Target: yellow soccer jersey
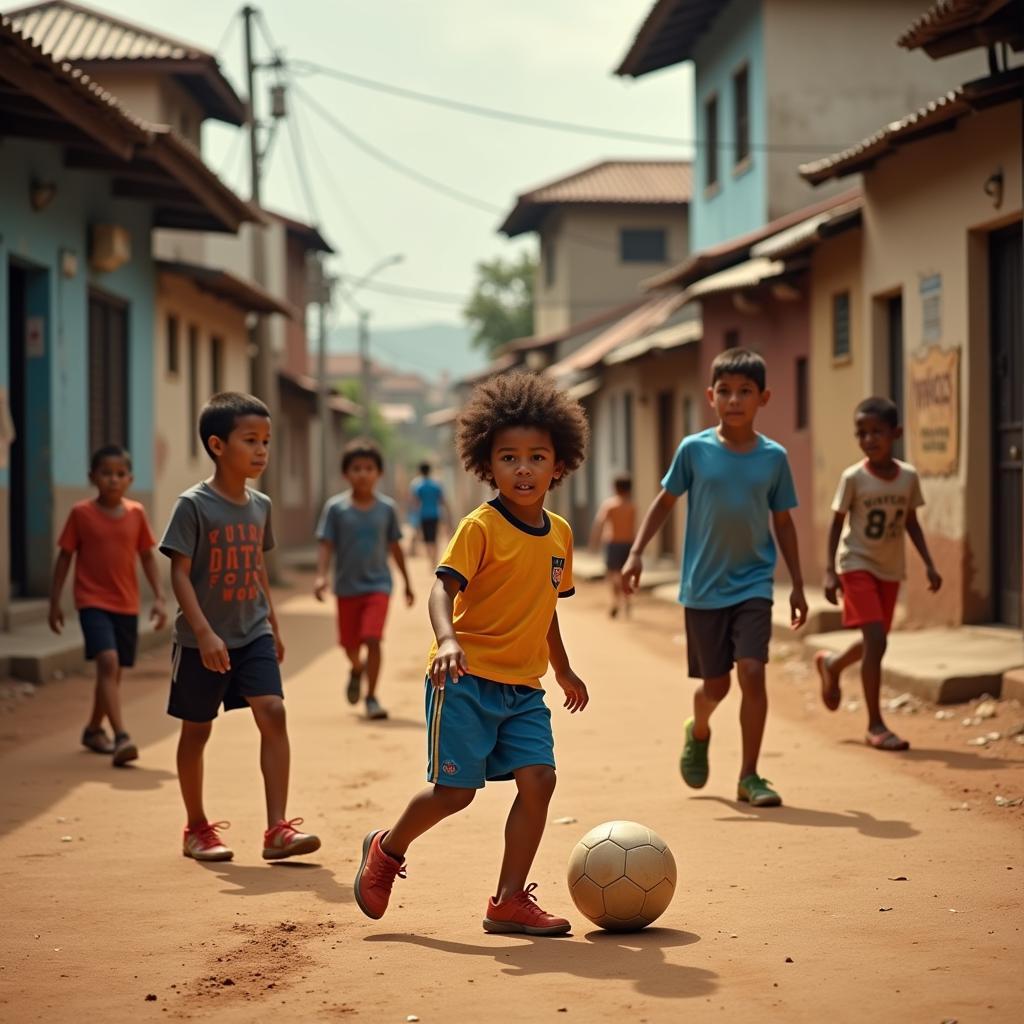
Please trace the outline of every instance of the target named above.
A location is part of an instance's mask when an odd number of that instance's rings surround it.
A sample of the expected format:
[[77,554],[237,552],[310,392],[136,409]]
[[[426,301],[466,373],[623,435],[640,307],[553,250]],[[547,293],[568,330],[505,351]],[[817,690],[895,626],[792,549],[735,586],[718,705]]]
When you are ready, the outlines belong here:
[[[478,507],[460,522],[436,573],[456,577],[461,588],[455,599],[453,621],[458,640],[466,654],[470,674],[496,682],[537,687],[549,664],[547,636],[558,598],[574,594],[572,571],[572,532],[568,523],[558,515],[544,512],[544,526],[533,528],[517,520],[495,499]],[[436,641],[429,654],[428,669],[437,651]]]

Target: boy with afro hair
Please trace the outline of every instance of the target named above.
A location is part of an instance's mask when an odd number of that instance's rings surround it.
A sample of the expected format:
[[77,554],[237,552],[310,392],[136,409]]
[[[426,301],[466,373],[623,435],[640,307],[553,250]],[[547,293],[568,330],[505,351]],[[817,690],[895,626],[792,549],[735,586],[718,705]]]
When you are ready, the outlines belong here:
[[504,855],[495,894],[489,899],[482,927],[488,932],[560,935],[570,931],[570,922],[541,910],[527,878],[542,836],[555,781],[552,731],[540,681],[551,663],[569,713],[584,710],[589,700],[585,683],[573,672],[559,632],[556,600],[572,595],[572,532],[565,520],[543,508],[546,495],[582,463],[589,432],[583,409],[546,378],[520,373],[496,377],[478,386],[459,419],[456,446],[466,469],[495,488],[498,495],[471,512],[459,525],[436,572],[428,608],[436,639],[428,658],[425,692],[428,743],[427,788],[414,797],[392,828],[372,831],[365,837],[355,887],[356,902],[366,915],[377,920],[386,912],[395,877],[405,877],[405,853],[412,842],[447,817],[467,807],[487,781],[514,780],[518,791],[506,823]]

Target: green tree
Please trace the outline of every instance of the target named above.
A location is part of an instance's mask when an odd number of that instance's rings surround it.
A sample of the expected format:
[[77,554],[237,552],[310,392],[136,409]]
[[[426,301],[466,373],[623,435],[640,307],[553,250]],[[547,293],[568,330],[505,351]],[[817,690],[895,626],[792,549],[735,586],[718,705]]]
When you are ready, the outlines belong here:
[[530,336],[533,332],[533,308],[536,259],[524,252],[517,260],[504,261],[501,257],[477,263],[478,279],[472,295],[463,310],[464,319],[474,328],[473,344],[492,354],[501,346],[513,339]]

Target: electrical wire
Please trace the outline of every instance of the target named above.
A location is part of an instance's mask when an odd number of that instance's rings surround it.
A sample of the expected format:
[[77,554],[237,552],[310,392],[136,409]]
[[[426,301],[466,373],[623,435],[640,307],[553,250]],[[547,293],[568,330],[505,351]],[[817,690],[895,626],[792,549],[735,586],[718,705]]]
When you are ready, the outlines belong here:
[[297,116],[286,116],[291,144],[292,162],[297,172],[305,204],[307,214],[314,225],[319,225],[321,220],[310,178],[306,153],[304,148],[299,124]]

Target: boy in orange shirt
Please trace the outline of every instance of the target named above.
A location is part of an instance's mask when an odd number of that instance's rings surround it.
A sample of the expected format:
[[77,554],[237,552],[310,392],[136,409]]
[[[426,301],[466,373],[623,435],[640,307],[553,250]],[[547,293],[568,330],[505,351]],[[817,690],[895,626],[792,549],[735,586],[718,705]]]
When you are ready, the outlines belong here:
[[[55,565],[51,590],[49,625],[59,635],[64,627],[61,593],[73,559],[76,555],[74,596],[84,637],[87,659],[96,661],[96,684],[92,714],[82,734],[82,744],[94,752],[112,755],[115,767],[137,759],[139,751],[126,730],[122,714],[119,688],[122,669],[134,665],[137,645],[137,621],[140,599],[134,561],[139,558],[154,595],[151,616],[158,630],[164,627],[167,616],[154,550],[156,543],[142,504],[123,497],[133,481],[131,456],[124,448],[111,445],[99,449],[92,455],[89,479],[97,489],[97,497],[74,504],[58,542],[60,552]],[[106,717],[114,731],[113,742],[102,725]]]

